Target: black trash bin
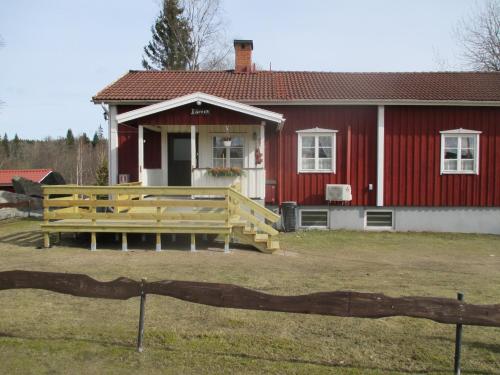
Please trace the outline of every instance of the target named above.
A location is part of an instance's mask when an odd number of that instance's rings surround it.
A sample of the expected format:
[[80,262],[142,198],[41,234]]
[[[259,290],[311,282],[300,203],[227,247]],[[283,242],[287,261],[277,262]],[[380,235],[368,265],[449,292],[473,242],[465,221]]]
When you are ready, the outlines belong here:
[[282,219],[281,217],[283,230],[286,232],[292,232],[296,230],[296,215],[297,203],[293,201],[288,201],[290,202],[283,202],[282,205]]

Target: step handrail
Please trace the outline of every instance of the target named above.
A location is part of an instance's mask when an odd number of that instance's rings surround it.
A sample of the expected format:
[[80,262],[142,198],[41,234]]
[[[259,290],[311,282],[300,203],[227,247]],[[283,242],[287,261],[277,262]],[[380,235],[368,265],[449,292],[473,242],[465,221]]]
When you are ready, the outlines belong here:
[[230,195],[231,199],[235,200],[244,205],[251,210],[255,211],[261,215],[266,219],[273,223],[277,222],[281,216],[275,213],[263,206],[257,203],[251,199],[245,196],[233,188],[229,188]]

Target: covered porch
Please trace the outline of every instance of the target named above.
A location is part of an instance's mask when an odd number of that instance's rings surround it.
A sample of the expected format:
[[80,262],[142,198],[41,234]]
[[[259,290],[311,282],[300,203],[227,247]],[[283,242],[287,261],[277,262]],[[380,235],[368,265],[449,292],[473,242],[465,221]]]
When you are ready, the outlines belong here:
[[[264,200],[266,188],[265,147],[266,127],[271,127],[277,131],[284,125],[284,119],[281,114],[229,100],[201,93],[195,93],[189,95],[125,112],[116,116],[116,123],[111,125],[111,129],[121,127],[137,133],[136,164],[120,160],[111,140],[110,161],[110,180],[112,184],[129,182],[131,173],[127,177],[127,168],[137,168],[137,179],[145,186],[225,187],[236,184],[240,186],[242,194],[253,199]],[[116,147],[124,147],[125,143],[117,142]],[[133,148],[129,146],[132,153]]]

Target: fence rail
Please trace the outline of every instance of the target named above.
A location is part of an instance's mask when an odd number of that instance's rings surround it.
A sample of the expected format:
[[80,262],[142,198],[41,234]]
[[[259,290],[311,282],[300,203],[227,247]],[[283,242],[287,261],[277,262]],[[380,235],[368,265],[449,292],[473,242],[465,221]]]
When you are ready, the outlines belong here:
[[115,299],[123,300],[139,296],[143,293],[161,295],[195,303],[218,307],[280,312],[324,315],[344,317],[371,318],[378,318],[400,316],[429,319],[440,323],[500,327],[500,304],[492,305],[479,305],[462,302],[454,299],[427,297],[406,297],[394,298],[382,294],[347,291],[323,292],[304,295],[290,296],[272,295],[230,284],[168,280],[151,282],[134,280],[123,277],[107,282],[98,281],[86,275],[28,271],[0,271],[0,290],[25,288],[42,289],[80,297]]
[[229,284],[168,280],[149,282],[145,279],[138,281],[123,277],[107,282],[98,281],[86,275],[15,270],[0,272],[0,290],[17,289],[41,289],[81,297],[125,300],[135,297],[140,297],[140,312],[137,347],[138,352],[143,352],[145,306],[147,293],[171,297],[185,301],[217,307],[279,312],[325,315],[343,317],[369,318],[374,319],[378,318],[400,316],[429,319],[439,323],[456,325],[454,372],[457,375],[461,373],[461,354],[462,332],[464,325],[500,327],[500,304],[490,305],[477,305],[463,302],[463,294],[459,293],[458,300],[445,298],[423,297],[407,297],[393,298],[382,294],[342,291],[315,293],[306,295],[288,296],[272,295]]

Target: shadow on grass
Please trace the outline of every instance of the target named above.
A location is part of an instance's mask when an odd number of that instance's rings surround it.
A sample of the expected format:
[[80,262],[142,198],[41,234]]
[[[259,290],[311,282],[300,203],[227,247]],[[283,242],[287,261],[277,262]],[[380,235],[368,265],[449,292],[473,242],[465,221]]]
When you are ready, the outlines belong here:
[[33,248],[39,247],[43,244],[43,240],[42,233],[38,231],[26,231],[22,232],[17,232],[8,234],[0,237],[0,243],[8,244],[23,247],[28,247]]
[[[0,243],[8,244],[20,247],[43,249],[43,234],[39,231],[23,231],[8,234],[0,237]],[[80,249],[90,249],[90,233],[62,233],[60,237],[51,233],[51,247],[60,247]],[[155,234],[148,234],[144,236],[139,234],[128,234],[127,239],[129,251],[155,251]],[[171,234],[162,235],[162,249],[166,251],[190,251],[190,239],[189,235],[177,234],[174,239]],[[117,250],[121,251],[121,235],[117,235],[110,233],[97,233],[97,246],[98,250]],[[223,243],[217,241],[204,239],[201,235],[197,235],[196,242],[197,250],[216,252],[223,252]],[[240,244],[232,244],[232,249],[240,251],[257,251],[251,246]]]
[[[246,360],[255,360],[276,363],[291,363],[305,365],[310,365],[334,368],[347,369],[357,369],[370,371],[393,372],[412,374],[417,372],[422,374],[433,373],[450,373],[451,368],[417,370],[410,370],[402,368],[390,367],[365,366],[346,363],[308,360],[297,358],[271,358],[235,352],[223,352],[196,350],[189,350],[189,352],[195,354],[221,357],[228,357]],[[82,342],[92,344],[97,344],[106,347],[116,346],[126,349],[136,349],[135,344],[112,341],[80,338],[68,336],[54,337],[46,338],[13,334],[4,332],[0,332],[0,338],[8,338],[35,341],[43,340],[56,341]],[[149,350],[152,350],[185,353],[186,349],[178,349],[167,346],[162,348],[154,347]],[[468,374],[484,375],[491,374],[500,374],[500,372],[483,371],[467,369]],[[145,350],[148,350],[147,345]]]

